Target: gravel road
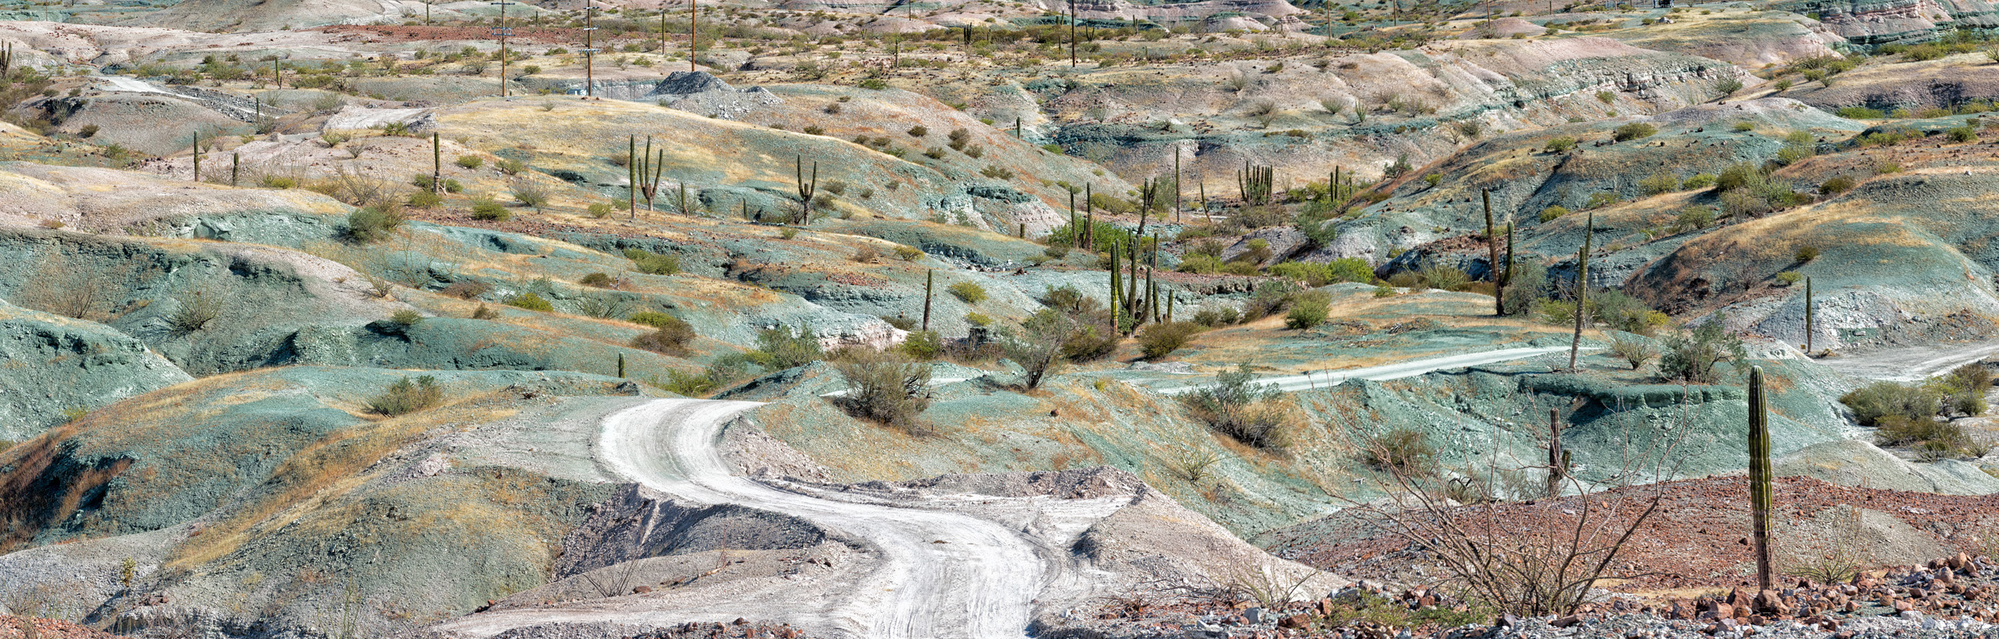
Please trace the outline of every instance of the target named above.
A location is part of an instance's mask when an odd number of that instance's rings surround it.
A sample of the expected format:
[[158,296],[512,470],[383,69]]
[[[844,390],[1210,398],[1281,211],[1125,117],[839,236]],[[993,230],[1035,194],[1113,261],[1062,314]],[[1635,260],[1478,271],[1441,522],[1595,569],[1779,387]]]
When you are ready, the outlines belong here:
[[699,502],[739,504],[791,514],[865,541],[881,556],[880,565],[842,600],[822,613],[827,632],[867,638],[1022,638],[1031,617],[1034,598],[1044,583],[1044,566],[1033,545],[1018,532],[988,520],[955,513],[826,500],[779,490],[733,474],[715,446],[724,423],[759,403],[662,398],[607,417],[599,447],[606,462],[618,473],[660,491]]
[[1978,342],[1958,344],[1888,349],[1856,355],[1832,357],[1816,361],[1844,374],[1863,379],[1905,382],[1919,381],[1948,371],[1962,365],[1982,360],[1999,352],[1999,342]]
[[[1441,370],[1517,360],[1569,351],[1568,346],[1503,349],[1473,353],[1421,359],[1363,368],[1309,372],[1305,374],[1259,378],[1255,382],[1261,384],[1275,384],[1282,390],[1290,392],[1333,386],[1350,379],[1389,380],[1415,376]],[[1196,390],[1201,385],[1180,385],[1155,390],[1162,394],[1178,394]],[[1585,351],[1601,350],[1586,347]]]

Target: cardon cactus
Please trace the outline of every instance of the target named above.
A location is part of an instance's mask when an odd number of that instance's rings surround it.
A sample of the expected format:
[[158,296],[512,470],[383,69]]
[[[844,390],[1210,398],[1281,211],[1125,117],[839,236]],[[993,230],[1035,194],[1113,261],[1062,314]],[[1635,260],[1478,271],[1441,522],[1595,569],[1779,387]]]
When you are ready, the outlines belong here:
[[1773,575],[1769,541],[1771,512],[1774,500],[1772,482],[1771,445],[1764,388],[1764,375],[1761,367],[1751,367],[1748,392],[1748,417],[1749,423],[1748,444],[1750,461],[1749,475],[1753,525],[1753,549],[1756,557],[1759,590],[1772,590]]

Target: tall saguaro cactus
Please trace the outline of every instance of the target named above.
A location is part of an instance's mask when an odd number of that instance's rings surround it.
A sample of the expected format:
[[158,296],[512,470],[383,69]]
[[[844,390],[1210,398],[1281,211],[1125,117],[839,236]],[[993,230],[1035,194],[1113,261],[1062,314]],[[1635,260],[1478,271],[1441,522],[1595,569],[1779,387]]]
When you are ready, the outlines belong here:
[[[659,150],[657,156],[653,158],[652,140],[650,134],[643,152],[632,157],[628,164],[635,166],[633,187],[646,199],[649,212],[653,211],[663,169],[665,149]],[[632,137],[631,147],[636,150],[635,136]],[[635,204],[632,216],[635,218]]]
[[1490,190],[1481,189],[1486,231],[1485,235],[1489,250],[1488,268],[1494,287],[1495,316],[1505,315],[1503,302],[1506,273],[1501,272],[1499,260],[1499,242],[1490,203]]
[[1773,580],[1769,538],[1771,513],[1774,499],[1772,481],[1771,445],[1764,388],[1763,372],[1760,366],[1751,368],[1748,393],[1749,423],[1748,443],[1750,462],[1749,472],[1750,492],[1753,520],[1753,548],[1756,556],[1759,590],[1771,590]]
[[934,269],[932,270],[926,270],[926,279],[923,312],[921,326],[921,330],[928,331],[929,329],[934,288]]
[[200,171],[201,145],[198,131],[193,134],[192,154],[193,168],[193,181],[200,182]]
[[1815,318],[1815,306],[1811,279],[1808,275],[1805,279],[1805,351],[1808,358],[1814,350]]
[[1593,212],[1586,218],[1586,232],[1585,239],[1578,253],[1577,273],[1575,283],[1575,324],[1569,361],[1569,369],[1572,373],[1578,370],[1577,365],[1581,334],[1586,322],[1587,310],[1588,260],[1592,249],[1593,231]]
[[434,132],[432,138],[433,154],[433,171],[431,183],[431,188],[433,193],[441,194],[445,191],[441,174],[441,155],[440,138],[438,133]]
[[801,203],[801,216],[797,223],[802,224],[809,223],[811,219],[811,201],[816,191],[817,169],[816,160],[812,167],[811,176],[808,182],[803,164],[802,155],[796,158],[796,172],[797,190]]
[[1549,470],[1547,486],[1547,495],[1550,499],[1560,497],[1568,470],[1568,454],[1562,442],[1562,429],[1558,416],[1558,409],[1550,408],[1550,442],[1548,448],[1548,456]]

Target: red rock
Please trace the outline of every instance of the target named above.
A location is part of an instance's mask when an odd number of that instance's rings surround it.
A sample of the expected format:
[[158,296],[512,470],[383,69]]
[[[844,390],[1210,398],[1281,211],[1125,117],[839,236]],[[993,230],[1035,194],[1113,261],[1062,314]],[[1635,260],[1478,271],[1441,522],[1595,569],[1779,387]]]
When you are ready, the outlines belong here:
[[1311,620],[1307,615],[1300,614],[1287,617],[1279,622],[1279,626],[1284,628],[1299,629],[1303,629],[1309,627]]
[[1568,628],[1581,624],[1581,618],[1577,615],[1571,615],[1558,618],[1549,623],[1551,626],[1559,628]]
[[634,594],[641,594],[648,593],[652,592],[652,588],[648,586],[641,585],[634,588]]

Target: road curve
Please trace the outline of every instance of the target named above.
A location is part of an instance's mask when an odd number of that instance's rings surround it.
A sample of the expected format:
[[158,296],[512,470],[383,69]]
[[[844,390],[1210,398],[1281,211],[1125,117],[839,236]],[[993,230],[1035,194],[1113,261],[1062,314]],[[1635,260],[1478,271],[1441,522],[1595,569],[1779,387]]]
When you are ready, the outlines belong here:
[[1856,355],[1845,355],[1814,360],[1841,373],[1861,379],[1906,382],[1920,381],[1949,371],[1960,366],[1982,360],[1999,352],[1999,341],[1980,342],[1884,349]]
[[878,564],[849,595],[822,613],[830,632],[868,639],[1019,638],[1025,636],[1034,599],[1043,585],[1045,566],[1023,534],[991,521],[956,513],[826,500],[779,490],[733,474],[716,447],[724,423],[759,403],[661,398],[607,416],[599,443],[599,455],[613,471],[653,489],[696,502],[743,505],[793,515],[867,543],[879,558]]

